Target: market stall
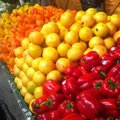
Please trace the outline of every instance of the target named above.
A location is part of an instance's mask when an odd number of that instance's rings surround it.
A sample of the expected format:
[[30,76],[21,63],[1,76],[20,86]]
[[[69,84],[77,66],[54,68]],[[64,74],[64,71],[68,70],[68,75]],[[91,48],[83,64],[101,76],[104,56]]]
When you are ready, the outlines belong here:
[[[1,76],[0,81],[0,91],[4,91],[6,88],[6,94],[0,93],[6,99],[2,99],[8,106],[8,113],[18,120],[21,113],[21,119],[28,120],[120,120],[120,45],[120,21],[119,8],[120,2],[116,0],[116,2],[110,1],[82,0],[78,1],[72,0],[67,0],[63,1],[59,0],[41,1],[43,0],[29,1],[20,0],[22,1],[10,3],[5,3],[7,5],[1,14],[0,21],[0,72]],[[10,108],[10,104],[20,111],[14,116],[14,108]],[[7,100],[9,96],[11,98],[9,102]],[[11,95],[10,94],[9,90],[13,91]],[[15,6],[10,7],[13,3]],[[14,102],[11,101],[13,97]]]

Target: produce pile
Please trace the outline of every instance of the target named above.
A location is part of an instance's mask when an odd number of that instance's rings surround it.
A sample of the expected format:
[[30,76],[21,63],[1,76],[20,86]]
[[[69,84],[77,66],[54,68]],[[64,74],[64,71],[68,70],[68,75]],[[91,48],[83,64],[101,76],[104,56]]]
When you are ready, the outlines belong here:
[[[16,30],[19,34],[15,34],[16,41],[21,41],[19,46],[14,51],[16,58],[15,57],[14,73],[15,77],[14,81],[16,85],[24,99],[24,100],[38,120],[104,120],[112,120],[119,119],[120,115],[120,71],[120,30],[119,32],[120,24],[120,15],[115,14],[108,16],[103,12],[97,12],[94,8],[90,8],[85,11],[74,11],[68,10],[63,12],[57,22],[52,20],[43,25],[40,29],[31,30],[24,35],[24,30],[20,31],[23,33],[20,38],[20,34],[17,30],[17,28],[21,27],[25,29],[23,25],[16,27]],[[21,17],[22,22],[20,23],[24,23]],[[18,36],[19,40],[17,40]]]
[[14,49],[21,45],[21,40],[26,37],[27,37],[30,32],[36,30],[40,30],[43,25],[44,24],[50,21],[50,20],[54,20],[54,21],[58,20],[60,16],[63,12],[63,10],[62,9],[58,9],[51,6],[45,7],[43,7],[37,4],[33,5],[35,6],[26,5],[22,6],[19,8],[18,9],[14,9],[11,14],[7,13],[3,13],[0,19],[0,60],[2,60],[8,67],[11,73],[12,74],[13,74],[14,60],[15,56],[14,51]]
[[64,11],[50,6],[44,7],[37,4],[33,6],[26,5],[14,10],[11,14],[5,13],[1,16],[0,23],[0,59],[4,61],[7,65],[12,74],[13,72],[15,76],[14,81],[22,96],[25,102],[29,107],[38,120],[107,120],[112,120],[119,119],[120,115],[120,71],[120,16],[116,14],[109,16],[104,12],[97,12],[94,8],[90,8],[85,11],[80,11],[68,10]]

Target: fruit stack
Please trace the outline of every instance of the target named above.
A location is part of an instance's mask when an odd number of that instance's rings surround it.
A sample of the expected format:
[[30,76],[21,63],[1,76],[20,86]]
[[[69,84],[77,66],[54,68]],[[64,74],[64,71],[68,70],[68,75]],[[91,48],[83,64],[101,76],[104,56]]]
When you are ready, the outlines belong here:
[[51,21],[46,24],[44,24],[40,31],[35,31],[31,32],[28,36],[22,40],[20,46],[14,50],[16,58],[15,57],[14,73],[15,77],[14,81],[25,101],[29,106],[30,110],[35,114],[38,120],[73,120],[104,120],[109,118],[114,120],[119,117],[120,112],[118,107],[120,100],[120,83],[119,79],[120,73],[119,74],[120,46],[120,39],[119,41],[120,33],[119,29],[120,27],[120,16],[116,14],[109,16],[103,12],[97,12],[94,8],[90,8],[85,11],[78,11],[78,12],[69,10],[65,11],[57,22]]

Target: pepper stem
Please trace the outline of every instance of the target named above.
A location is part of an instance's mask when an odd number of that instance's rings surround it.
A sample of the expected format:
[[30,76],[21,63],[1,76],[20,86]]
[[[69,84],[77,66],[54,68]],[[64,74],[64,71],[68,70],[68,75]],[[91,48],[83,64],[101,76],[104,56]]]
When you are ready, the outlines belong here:
[[109,118],[106,119],[108,120],[114,120],[114,118],[113,117],[109,117]]
[[66,108],[70,109],[74,106],[70,103],[67,103],[66,106]]
[[51,98],[47,100],[48,107],[49,106],[51,106],[53,102]]
[[109,84],[110,88],[115,89],[113,88],[117,88],[117,84],[111,80],[108,79],[107,81]]
[[101,70],[99,73],[99,74],[105,78],[106,78],[106,76],[105,72]]
[[102,83],[103,82],[99,81],[96,83],[96,89],[100,90]]

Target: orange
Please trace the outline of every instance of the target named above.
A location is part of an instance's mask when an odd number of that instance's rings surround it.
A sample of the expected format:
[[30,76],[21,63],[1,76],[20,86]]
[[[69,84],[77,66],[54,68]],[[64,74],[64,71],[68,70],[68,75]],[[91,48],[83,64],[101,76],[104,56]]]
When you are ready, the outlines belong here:
[[97,23],[101,22],[106,23],[107,21],[107,14],[104,12],[97,12],[94,16],[95,22]]
[[60,20],[60,21],[64,27],[69,28],[75,21],[75,15],[72,11],[68,10],[66,11],[61,15]]
[[93,32],[91,28],[87,27],[83,27],[80,29],[79,36],[81,40],[81,41],[86,42],[88,42],[93,36]]
[[116,14],[114,14],[110,16],[110,21],[118,27],[120,27],[120,15]]
[[37,31],[33,31],[35,32],[31,32],[28,37],[31,42],[36,45],[40,45],[43,44],[44,40],[44,39],[43,35],[39,32]]
[[93,29],[95,35],[99,37],[106,37],[109,32],[109,30],[108,26],[104,23],[98,23],[98,25],[97,23]]
[[86,14],[82,16],[81,21],[83,26],[85,26],[92,27],[93,26],[95,21],[94,20],[93,16],[88,14]]

